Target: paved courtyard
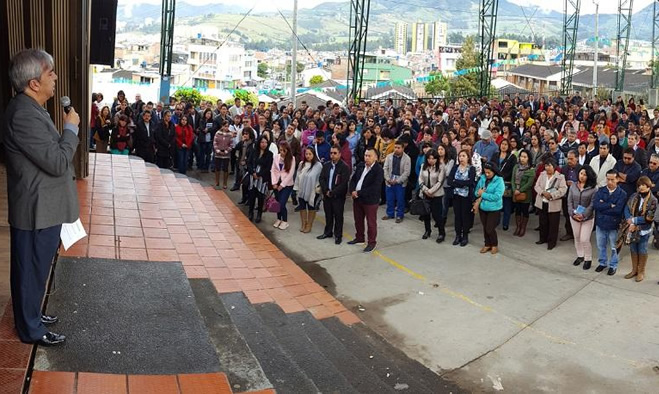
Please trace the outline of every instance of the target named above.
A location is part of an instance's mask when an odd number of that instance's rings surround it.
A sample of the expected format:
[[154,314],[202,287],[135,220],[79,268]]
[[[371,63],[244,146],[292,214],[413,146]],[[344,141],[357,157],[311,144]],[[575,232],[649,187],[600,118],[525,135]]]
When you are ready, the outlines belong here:
[[[657,251],[653,248],[646,281],[639,283],[622,278],[630,270],[629,252],[624,250],[618,273],[612,277],[572,266],[574,251],[573,242],[562,242],[551,252],[535,244],[538,233],[531,230],[522,240],[500,230],[500,254],[479,254],[483,236],[478,221],[471,235],[471,244],[463,248],[452,246],[453,232],[449,225],[447,241],[438,246],[433,239],[421,240],[423,225],[413,216],[399,224],[379,221],[378,247],[374,253],[363,254],[360,247],[345,244],[353,234],[352,212],[347,205],[344,243],[338,247],[330,240],[319,241],[314,238],[322,232],[324,217],[319,213],[312,234],[299,233],[299,213],[289,212],[291,227],[285,231],[273,228],[274,214],[266,214],[259,228],[307,272],[369,325],[411,356],[437,372],[456,381],[464,388],[476,391],[541,392],[653,393],[659,386],[659,262]],[[228,192],[235,202],[239,192]],[[536,219],[532,218],[529,228],[535,227]]]

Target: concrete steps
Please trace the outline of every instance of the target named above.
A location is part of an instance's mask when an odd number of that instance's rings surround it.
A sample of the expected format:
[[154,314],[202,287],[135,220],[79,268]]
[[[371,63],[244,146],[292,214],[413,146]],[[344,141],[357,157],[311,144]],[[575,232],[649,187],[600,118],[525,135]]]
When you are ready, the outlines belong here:
[[196,278],[191,284],[196,300],[220,359],[221,371],[227,375],[234,391],[263,389],[269,386],[279,393],[421,393],[458,393],[462,391],[397,350],[363,325],[346,326],[337,318],[318,320],[306,311],[287,314],[275,303],[252,304],[242,292],[222,294],[213,293],[212,282]]

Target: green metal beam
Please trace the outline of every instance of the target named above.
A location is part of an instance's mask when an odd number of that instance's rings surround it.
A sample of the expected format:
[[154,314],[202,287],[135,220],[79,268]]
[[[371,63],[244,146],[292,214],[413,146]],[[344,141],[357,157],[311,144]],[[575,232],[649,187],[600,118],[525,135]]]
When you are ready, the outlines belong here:
[[479,16],[480,50],[480,60],[479,58],[480,73],[479,84],[481,96],[489,96],[491,80],[491,71],[493,52],[493,42],[495,37],[498,7],[498,0],[481,0]]
[[561,95],[567,95],[571,93],[572,87],[573,68],[579,19],[580,6],[581,0],[564,0],[564,20],[563,43],[563,52],[561,78]]
[[616,91],[622,92],[624,89],[624,83],[630,34],[633,3],[633,0],[619,0],[618,6],[617,33],[617,43],[616,53],[617,57],[616,82]]
[[160,63],[159,72],[161,76],[171,76],[171,66],[172,62],[174,30],[175,8],[176,0],[162,0],[161,31],[160,54]]
[[370,0],[351,0],[349,35],[348,70],[347,75],[347,101],[352,100],[359,99],[361,95],[364,67],[364,59],[366,48],[370,7]]
[[657,61],[659,61],[657,57],[657,52],[659,45],[659,7],[657,7],[657,1],[653,1],[653,16],[652,39],[652,51],[651,56],[652,62],[651,75],[651,88],[657,88],[659,76],[657,72]]

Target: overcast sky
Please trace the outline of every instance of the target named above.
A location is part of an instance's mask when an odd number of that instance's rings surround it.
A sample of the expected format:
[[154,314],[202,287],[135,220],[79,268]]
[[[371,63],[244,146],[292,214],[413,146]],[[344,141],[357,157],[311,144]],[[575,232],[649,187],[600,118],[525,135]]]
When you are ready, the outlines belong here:
[[[187,0],[195,4],[208,4],[212,3],[235,4],[239,4],[244,7],[250,7],[255,4],[257,5],[256,9],[266,11],[274,11],[277,7],[281,9],[293,9],[293,0],[278,0],[274,1],[270,0]],[[559,12],[563,12],[563,1],[533,0],[509,0],[510,2],[521,5],[527,9],[533,10],[537,6]],[[599,0],[600,6],[600,13],[617,13],[617,7],[618,1],[614,0]],[[348,0],[299,0],[298,4],[300,8],[312,8],[321,3],[331,1],[344,2]],[[581,14],[592,14],[596,11],[592,0],[583,0],[581,3]],[[119,4],[130,4],[145,3],[160,4],[162,0],[119,0]],[[652,3],[653,0],[634,0],[634,12],[639,10]],[[178,0],[178,2],[184,2],[185,0]]]

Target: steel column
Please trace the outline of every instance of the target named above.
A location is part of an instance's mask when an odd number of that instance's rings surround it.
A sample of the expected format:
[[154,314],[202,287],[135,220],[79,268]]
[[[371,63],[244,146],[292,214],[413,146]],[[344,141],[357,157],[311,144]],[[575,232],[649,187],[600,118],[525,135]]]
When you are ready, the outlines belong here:
[[173,52],[174,24],[175,14],[175,8],[176,0],[162,0],[161,29],[160,54],[160,59],[159,72],[161,77],[160,94],[160,100],[166,103],[168,102],[171,72],[171,68]]
[[657,0],[653,4],[653,16],[652,39],[652,50],[651,57],[652,61],[651,76],[651,88],[657,88],[659,76],[656,70],[657,68],[657,61],[659,61],[657,57],[657,52],[659,45],[659,7],[657,7]]
[[617,55],[616,63],[616,91],[620,92],[624,92],[624,84],[627,56],[631,26],[632,11],[633,5],[633,0],[619,0],[618,7],[616,55]]
[[480,38],[480,57],[479,61],[480,73],[479,84],[481,96],[489,96],[491,80],[491,69],[493,53],[493,42],[495,37],[498,7],[498,0],[481,0],[479,16]]
[[347,80],[347,93],[346,100],[352,100],[359,99],[361,95],[364,67],[364,59],[366,48],[370,7],[370,0],[351,0],[349,36],[349,43]]
[[564,0],[564,20],[563,43],[563,52],[561,78],[561,95],[566,95],[570,93],[572,88],[572,84],[574,57],[576,45],[579,18],[580,4],[581,0]]

